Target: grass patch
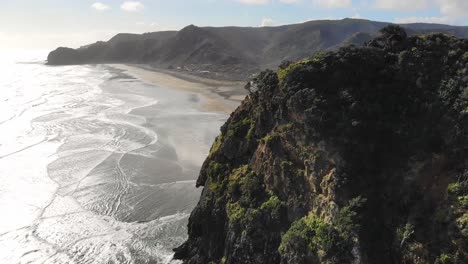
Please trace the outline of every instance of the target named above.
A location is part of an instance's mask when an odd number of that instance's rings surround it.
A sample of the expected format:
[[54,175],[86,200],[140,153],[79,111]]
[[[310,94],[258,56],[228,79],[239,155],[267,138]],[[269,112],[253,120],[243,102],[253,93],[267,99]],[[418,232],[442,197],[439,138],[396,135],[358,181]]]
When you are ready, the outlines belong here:
[[218,152],[222,145],[223,141],[223,136],[221,135],[219,135],[216,139],[210,150],[209,157],[211,157],[217,152]]
[[229,221],[234,224],[241,223],[242,219],[244,218],[245,212],[245,208],[242,207],[239,202],[233,202],[235,203],[229,202],[226,207],[226,211]]
[[288,67],[284,68],[280,68],[277,72],[277,76],[279,81],[282,82],[287,75],[292,71],[300,66],[304,65],[311,62],[318,63],[322,62],[322,61],[326,54],[325,52],[319,52],[309,59],[304,59],[295,63],[291,63]]

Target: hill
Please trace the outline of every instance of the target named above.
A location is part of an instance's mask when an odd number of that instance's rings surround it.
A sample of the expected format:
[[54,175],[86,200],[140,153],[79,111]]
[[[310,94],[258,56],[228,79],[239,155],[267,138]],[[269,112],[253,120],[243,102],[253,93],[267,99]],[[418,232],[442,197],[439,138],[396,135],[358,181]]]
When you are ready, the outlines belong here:
[[[283,60],[295,61],[309,56],[320,51],[330,50],[349,44],[362,45],[376,35],[378,31],[389,23],[380,22],[358,19],[345,19],[341,20],[329,20],[311,21],[299,24],[271,27],[199,27],[191,25],[179,31],[170,31],[141,34],[119,34],[106,42],[99,42],[76,49],[59,48],[48,55],[48,64],[55,65],[102,63],[146,63],[156,67],[184,71],[197,75],[206,75],[213,78],[246,80],[253,74],[267,68],[276,68]],[[461,27],[433,24],[407,24],[402,26],[407,29],[410,35],[435,32],[450,34],[462,38],[468,37],[468,27]]]
[[201,171],[196,185],[204,187],[200,200],[189,219],[189,239],[175,251],[175,257],[189,264],[215,263],[276,264],[298,264],[319,263],[336,264],[359,263],[367,264],[382,263],[468,263],[468,40],[442,34],[433,34],[409,37],[401,27],[384,27],[380,35],[362,47],[349,46],[318,54],[295,63],[283,64],[277,71],[265,70],[248,87],[251,93],[223,126]]

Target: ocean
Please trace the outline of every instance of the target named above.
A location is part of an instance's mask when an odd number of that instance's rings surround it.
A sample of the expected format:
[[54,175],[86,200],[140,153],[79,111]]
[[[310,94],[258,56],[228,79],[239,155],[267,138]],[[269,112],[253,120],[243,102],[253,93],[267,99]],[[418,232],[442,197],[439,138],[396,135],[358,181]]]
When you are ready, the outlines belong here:
[[0,54],[0,263],[172,263],[172,249],[185,241],[187,220],[200,195],[200,190],[195,188],[195,179],[213,141],[227,117],[225,113],[200,110],[203,99],[199,94],[148,83],[110,65],[86,65],[53,67],[44,65],[45,52],[32,52],[19,54]]

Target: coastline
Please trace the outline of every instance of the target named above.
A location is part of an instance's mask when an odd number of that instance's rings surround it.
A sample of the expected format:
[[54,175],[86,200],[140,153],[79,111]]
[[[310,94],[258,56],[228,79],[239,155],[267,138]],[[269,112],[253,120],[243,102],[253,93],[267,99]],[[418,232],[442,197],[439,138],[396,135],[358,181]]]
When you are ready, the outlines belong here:
[[[82,262],[90,261],[98,263],[119,262],[115,255],[135,262],[180,263],[172,260],[172,249],[187,240],[187,219],[200,198],[201,189],[195,188],[195,181],[219,129],[247,93],[240,84],[225,82],[188,81],[174,76],[129,65],[80,65],[50,68],[39,64],[20,64],[9,67],[14,72],[29,74],[37,81],[37,86],[28,85],[29,79],[20,74],[12,80],[18,83],[9,94],[13,113],[19,113],[2,124],[2,131],[12,144],[4,145],[1,169],[8,175],[15,173],[22,177],[4,177],[2,192],[5,202],[16,201],[14,211],[6,203],[0,203],[8,213],[0,226],[3,230],[0,239],[0,262],[26,262],[32,259],[54,263],[70,262],[69,256],[75,256],[76,251],[87,253],[76,257]],[[47,141],[37,144],[38,140],[46,137]]]
[[181,73],[162,70],[143,64],[109,64],[109,66],[123,71],[132,76],[152,85],[163,86],[164,88],[184,91],[189,92],[194,92],[201,96],[203,100],[200,107],[200,111],[213,112],[221,112],[229,114],[237,108],[248,93],[244,88],[245,83],[238,81],[223,81],[204,78]]

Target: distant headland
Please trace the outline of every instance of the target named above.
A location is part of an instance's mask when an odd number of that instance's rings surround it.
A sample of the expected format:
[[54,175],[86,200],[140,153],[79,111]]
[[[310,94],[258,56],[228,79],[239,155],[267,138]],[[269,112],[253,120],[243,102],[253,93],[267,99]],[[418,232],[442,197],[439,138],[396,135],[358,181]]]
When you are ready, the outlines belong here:
[[[106,42],[99,42],[76,49],[65,48],[61,47],[50,53],[48,57],[48,65],[55,65],[91,64],[104,63],[130,63],[147,64],[157,68],[172,70],[215,79],[236,80],[245,80],[262,70],[268,68],[275,68],[284,61],[294,61],[311,56],[317,52],[331,50],[350,44],[361,46],[377,35],[379,30],[391,23],[349,18],[340,20],[326,20],[310,21],[305,23],[272,27],[199,27],[192,25],[186,27],[179,31],[165,31],[141,34],[118,34]],[[462,38],[468,38],[468,27],[436,24],[415,23],[401,25],[410,35],[434,33],[443,33]]]

